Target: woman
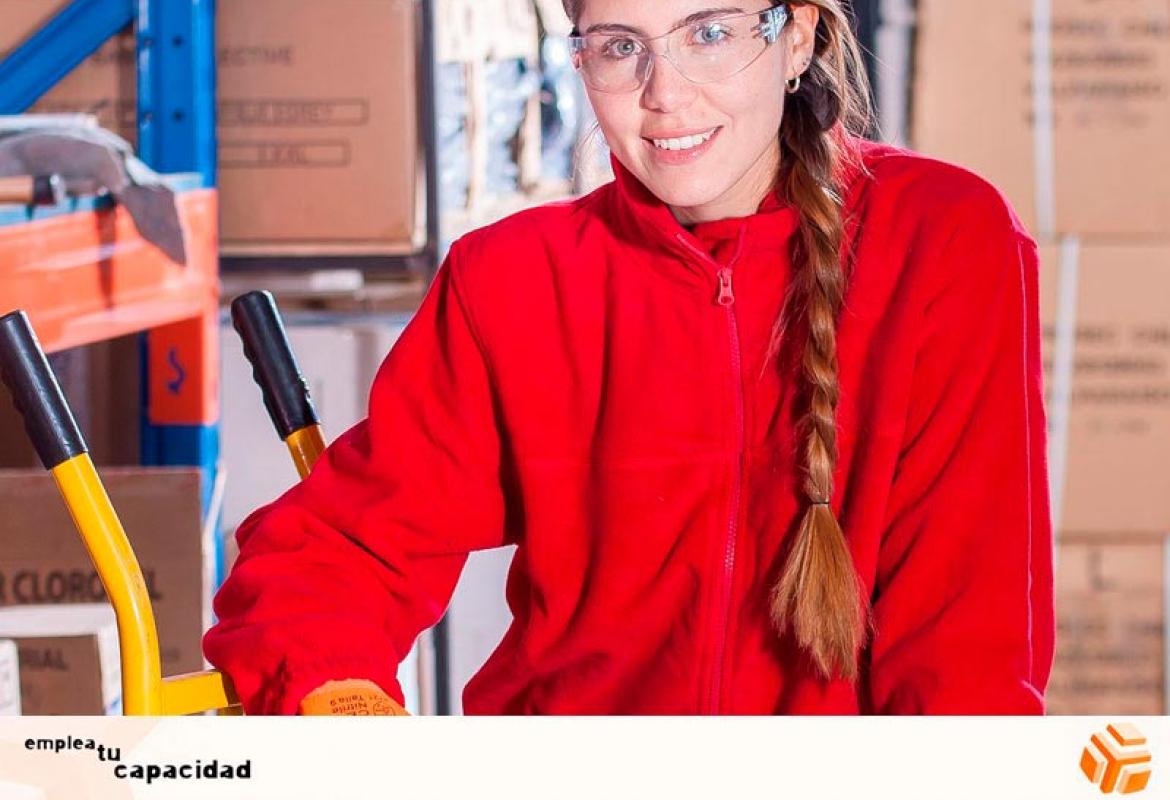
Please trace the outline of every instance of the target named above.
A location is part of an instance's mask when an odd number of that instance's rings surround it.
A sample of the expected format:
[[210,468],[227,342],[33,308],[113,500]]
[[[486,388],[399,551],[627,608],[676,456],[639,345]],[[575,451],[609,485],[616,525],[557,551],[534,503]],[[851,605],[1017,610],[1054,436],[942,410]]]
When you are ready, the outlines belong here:
[[858,138],[868,119],[859,53],[839,0],[712,7],[711,0],[566,0],[580,72],[613,157],[616,180],[586,197],[519,213],[458,240],[416,316],[379,371],[366,420],[338,439],[309,478],[241,527],[239,560],[216,600],[219,623],[204,639],[208,658],[232,677],[249,713],[380,713],[400,710],[395,668],[420,632],[441,617],[469,551],[516,543],[506,596],[516,619],[497,650],[464,690],[468,713],[1041,713],[1053,648],[1052,582],[1034,244],[997,190],[960,168]]

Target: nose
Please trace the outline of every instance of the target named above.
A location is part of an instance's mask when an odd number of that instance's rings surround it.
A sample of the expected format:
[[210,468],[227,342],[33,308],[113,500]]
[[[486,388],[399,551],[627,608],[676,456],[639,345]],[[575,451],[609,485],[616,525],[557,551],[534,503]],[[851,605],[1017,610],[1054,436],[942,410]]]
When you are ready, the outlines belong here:
[[641,105],[646,110],[668,113],[684,108],[693,100],[696,92],[696,86],[684,77],[665,53],[654,53],[645,67],[650,73],[642,90]]

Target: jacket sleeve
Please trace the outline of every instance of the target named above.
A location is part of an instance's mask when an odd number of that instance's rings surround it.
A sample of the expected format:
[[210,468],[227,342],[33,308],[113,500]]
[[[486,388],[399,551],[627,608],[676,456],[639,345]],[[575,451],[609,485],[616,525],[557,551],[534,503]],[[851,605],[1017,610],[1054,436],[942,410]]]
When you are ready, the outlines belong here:
[[931,266],[932,281],[918,342],[905,432],[878,558],[873,609],[875,628],[868,679],[872,711],[881,714],[1041,714],[1053,656],[1052,535],[1049,505],[1038,300],[1038,258],[1035,244],[1022,230],[1001,200],[992,213],[969,214],[950,238],[941,260]]
[[421,306],[378,371],[372,388],[367,418],[337,439],[324,453],[309,477],[271,504],[253,513],[238,530],[239,557],[213,603],[219,621],[203,638],[207,659],[231,678],[248,714],[294,714],[303,696],[329,679],[369,679],[403,702],[395,671],[420,632],[441,618],[469,552],[504,544],[504,504],[500,478],[501,449],[487,367],[464,305],[454,251],[439,271]]

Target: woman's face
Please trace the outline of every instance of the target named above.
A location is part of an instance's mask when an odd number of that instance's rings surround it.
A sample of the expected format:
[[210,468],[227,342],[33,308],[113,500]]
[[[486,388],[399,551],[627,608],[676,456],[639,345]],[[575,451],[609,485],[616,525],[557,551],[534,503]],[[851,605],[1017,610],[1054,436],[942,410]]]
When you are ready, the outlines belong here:
[[[753,213],[762,197],[773,185],[779,161],[778,131],[782,120],[785,80],[803,72],[811,53],[818,12],[815,6],[792,6],[793,18],[786,24],[779,39],[743,71],[714,83],[695,83],[683,76],[669,60],[661,56],[668,40],[662,38],[648,45],[656,53],[649,78],[640,88],[622,92],[601,92],[587,85],[588,94],[604,136],[618,160],[671,209],[683,224]],[[773,5],[765,0],[585,0],[576,28],[583,34],[604,33],[617,39],[656,37],[678,27],[685,20],[700,20],[694,15],[758,13]]]

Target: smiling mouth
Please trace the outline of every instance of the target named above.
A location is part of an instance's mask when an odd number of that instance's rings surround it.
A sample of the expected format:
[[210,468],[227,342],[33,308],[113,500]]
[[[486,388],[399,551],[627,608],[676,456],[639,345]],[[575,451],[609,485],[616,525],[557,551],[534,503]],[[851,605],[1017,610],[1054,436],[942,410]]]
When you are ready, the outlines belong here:
[[658,150],[679,151],[689,150],[704,144],[712,138],[720,128],[716,127],[698,134],[674,138],[646,138]]

